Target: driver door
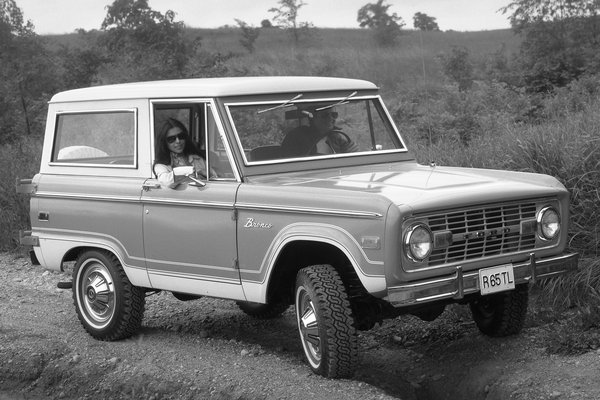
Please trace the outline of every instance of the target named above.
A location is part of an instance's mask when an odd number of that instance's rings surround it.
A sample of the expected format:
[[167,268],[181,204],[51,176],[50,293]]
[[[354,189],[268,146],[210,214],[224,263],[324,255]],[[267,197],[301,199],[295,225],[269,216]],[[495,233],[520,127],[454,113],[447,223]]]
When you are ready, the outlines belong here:
[[[142,193],[144,250],[148,275],[153,288],[185,293],[244,300],[237,267],[236,224],[234,213],[234,206],[238,183],[231,173],[221,172],[226,178],[214,178],[204,181],[205,185],[198,185],[190,180],[180,184],[174,189],[159,186],[156,176],[147,180]],[[160,120],[169,117],[176,118],[186,125],[191,137],[198,142],[198,147],[203,149],[205,160],[209,158],[207,149],[222,147],[223,143],[218,132],[208,136],[207,129],[217,127],[210,103],[196,102],[177,104],[157,102],[153,103],[155,130],[160,129]],[[227,160],[221,160],[220,168],[232,164]],[[219,143],[208,143],[208,137]]]

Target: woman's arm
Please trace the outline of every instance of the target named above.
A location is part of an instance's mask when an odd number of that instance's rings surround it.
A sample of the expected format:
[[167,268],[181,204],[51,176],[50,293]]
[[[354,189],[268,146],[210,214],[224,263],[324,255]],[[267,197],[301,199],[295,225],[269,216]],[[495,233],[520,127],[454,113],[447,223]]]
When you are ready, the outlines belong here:
[[161,164],[156,164],[154,167],[154,171],[161,186],[166,187],[173,189],[185,180],[185,175],[176,175],[172,167],[167,165]]

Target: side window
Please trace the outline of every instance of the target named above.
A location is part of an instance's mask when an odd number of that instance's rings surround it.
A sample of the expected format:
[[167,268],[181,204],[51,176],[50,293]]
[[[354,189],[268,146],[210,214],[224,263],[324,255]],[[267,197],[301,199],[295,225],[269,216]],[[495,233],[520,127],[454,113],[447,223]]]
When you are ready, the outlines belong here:
[[58,114],[55,131],[55,140],[52,158],[52,162],[98,165],[135,166],[136,144],[136,111],[111,111],[64,114]]
[[171,150],[165,138],[170,135],[169,130],[176,126],[182,127],[186,135],[191,141],[191,145],[186,144],[182,151],[188,156],[194,154],[207,160],[211,171],[210,176],[211,180],[218,179],[230,179],[234,176],[225,147],[221,140],[217,126],[209,104],[205,103],[190,103],[178,104],[170,103],[166,104],[154,103],[155,162],[164,164],[170,162]]

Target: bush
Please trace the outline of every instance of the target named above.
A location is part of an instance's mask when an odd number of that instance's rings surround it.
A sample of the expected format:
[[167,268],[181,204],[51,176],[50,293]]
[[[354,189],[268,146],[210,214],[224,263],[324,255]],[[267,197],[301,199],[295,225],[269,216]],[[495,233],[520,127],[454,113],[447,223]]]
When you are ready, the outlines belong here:
[[442,70],[447,77],[458,85],[459,92],[466,91],[472,87],[474,78],[474,67],[470,59],[470,54],[468,49],[463,46],[453,46],[451,50],[450,54],[442,54],[439,58],[442,68]]
[[558,178],[567,188],[571,195],[571,247],[587,255],[597,256],[600,245],[600,210],[597,206],[600,200],[598,189],[600,185],[600,116],[596,111],[600,105],[600,100],[585,106],[581,112],[570,112],[559,115],[545,124],[533,126],[512,127],[519,130],[517,146],[509,148],[510,165],[511,169],[549,174]]
[[40,161],[42,142],[40,138],[21,137],[17,142],[6,144],[0,147],[0,168],[3,172],[0,178],[0,251],[8,251],[17,249],[19,245],[19,230],[29,228],[29,196],[16,193],[15,186],[17,178],[32,178],[38,171]]

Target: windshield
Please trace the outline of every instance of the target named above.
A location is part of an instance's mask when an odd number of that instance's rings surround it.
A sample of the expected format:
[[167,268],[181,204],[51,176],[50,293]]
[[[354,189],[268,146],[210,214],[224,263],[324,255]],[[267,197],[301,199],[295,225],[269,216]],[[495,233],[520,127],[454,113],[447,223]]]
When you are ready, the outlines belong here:
[[349,97],[337,99],[298,101],[299,95],[289,100],[248,104],[229,104],[228,108],[241,146],[248,163],[269,162],[310,157],[342,157],[381,152],[398,151],[404,147],[381,104],[378,97],[354,99]]

